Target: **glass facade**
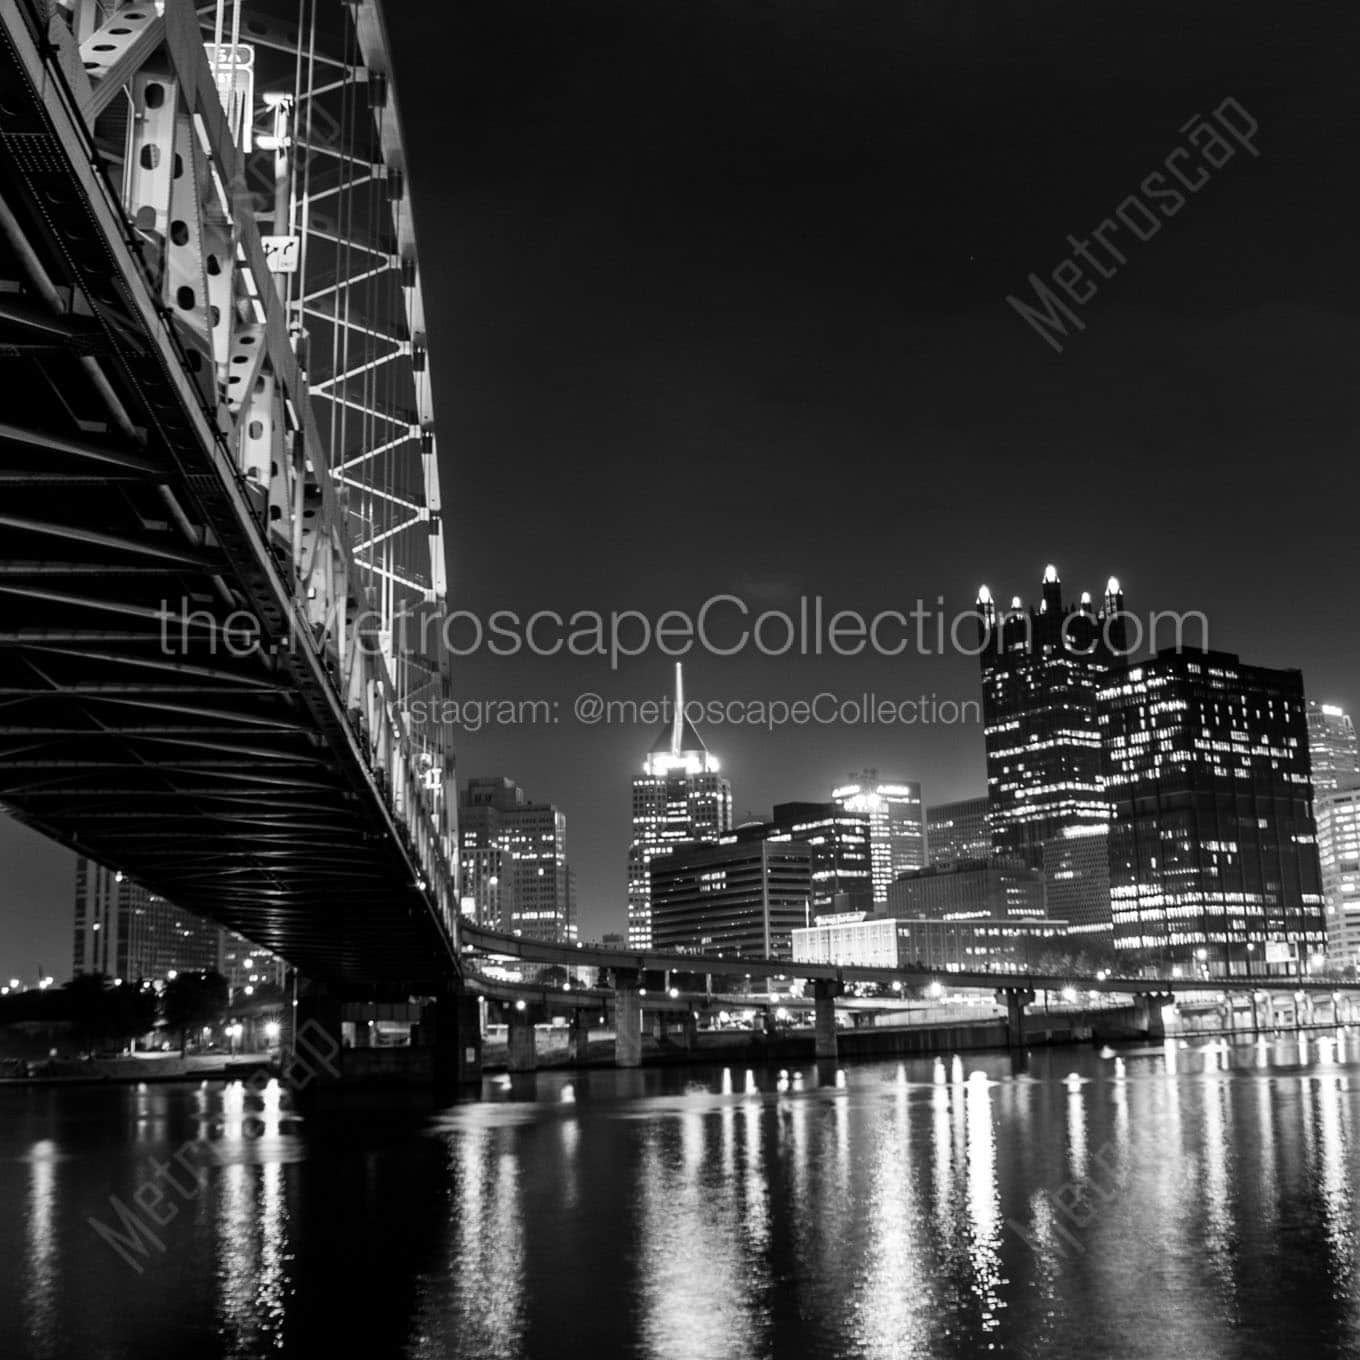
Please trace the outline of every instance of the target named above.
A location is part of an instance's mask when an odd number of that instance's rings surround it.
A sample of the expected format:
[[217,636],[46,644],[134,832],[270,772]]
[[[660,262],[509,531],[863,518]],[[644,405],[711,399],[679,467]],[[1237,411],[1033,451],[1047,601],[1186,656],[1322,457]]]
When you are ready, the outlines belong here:
[[1360,777],[1360,746],[1351,717],[1340,706],[1309,701],[1307,705],[1307,722],[1310,763],[1314,791],[1316,796],[1336,790]]
[[790,803],[775,805],[772,824],[811,849],[811,909],[814,917],[829,913],[868,911],[873,903],[871,830],[868,817],[848,812],[834,803]]
[[986,795],[932,806],[927,809],[927,838],[930,864],[935,865],[967,859],[983,859],[991,854],[991,836],[988,815],[988,801]]
[[1329,962],[1335,968],[1360,968],[1360,777],[1352,776],[1339,788],[1318,795],[1316,799],[1317,833],[1326,923],[1326,951]]
[[1106,787],[1115,814],[1110,834],[1110,889],[1115,949],[1141,950],[1188,972],[1284,974],[1308,967],[1323,946],[1323,915],[1302,682],[1300,673],[1243,665],[1235,655],[1189,651],[1165,652],[1110,679],[1100,694]]
[[889,886],[900,873],[923,867],[928,863],[924,806],[919,782],[881,782],[875,769],[851,776],[852,782],[833,790],[832,800],[847,812],[868,819],[870,833],[873,903],[881,907],[886,903]]

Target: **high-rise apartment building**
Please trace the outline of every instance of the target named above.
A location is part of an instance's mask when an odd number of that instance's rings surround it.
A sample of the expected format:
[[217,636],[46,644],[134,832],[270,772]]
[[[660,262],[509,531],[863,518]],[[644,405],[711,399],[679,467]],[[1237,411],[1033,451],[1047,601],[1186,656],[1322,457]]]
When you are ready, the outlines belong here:
[[685,715],[682,667],[675,665],[675,699],[670,721],[663,726],[632,785],[632,837],[628,860],[628,947],[643,950],[653,945],[651,861],[682,843],[712,841],[730,831],[732,824],[732,796],[729,782],[719,771],[719,761],[711,755]]
[[221,928],[179,909],[118,872],[81,856],[76,863],[73,963],[73,973],[99,973],[128,981],[162,979],[174,972],[218,971],[221,963]]
[[565,943],[576,939],[576,921],[567,856],[565,815],[552,805],[532,802],[514,780],[502,777],[471,779],[466,787],[459,811],[459,831],[463,881],[461,895],[463,912],[479,922],[526,938]]
[[1360,777],[1360,744],[1350,715],[1340,706],[1310,701],[1307,705],[1307,725],[1310,762],[1314,794],[1318,797]]
[[833,790],[832,800],[848,812],[867,818],[870,828],[873,898],[874,904],[880,907],[886,903],[889,886],[897,876],[907,871],[924,867],[928,860],[924,809],[920,783],[880,781],[877,770],[868,770],[852,776],[850,782]]
[[988,799],[982,796],[927,807],[927,838],[930,864],[940,864],[962,860],[982,859],[991,855],[991,839],[988,818]]
[[1099,695],[1105,786],[1113,811],[1109,854],[1114,946],[1120,950],[1142,950],[1189,971],[1280,974],[1309,967],[1324,945],[1323,902],[1314,821],[1302,679],[1298,672],[1245,665],[1233,654],[1170,649],[1108,678]]

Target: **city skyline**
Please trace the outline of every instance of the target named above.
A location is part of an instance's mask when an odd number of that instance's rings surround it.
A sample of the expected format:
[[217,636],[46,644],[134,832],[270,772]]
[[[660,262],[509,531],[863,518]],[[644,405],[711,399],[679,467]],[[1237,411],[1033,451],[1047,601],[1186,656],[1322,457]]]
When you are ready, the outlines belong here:
[[[1145,0],[1140,5],[808,4],[800,0],[519,0],[488,6],[373,0],[0,0],[0,915],[0,1251],[17,1280],[0,1298],[0,1355],[663,1357],[1167,1358],[1350,1353],[1360,1337],[1360,741],[1355,354],[1360,348],[1353,192],[1360,6]],[[359,1308],[316,1307],[339,1279],[363,1289]]]
[[[0,822],[0,836],[8,836],[13,843],[29,846],[30,854],[14,856],[18,882],[23,885],[26,878],[34,884],[29,900],[48,900],[54,905],[44,913],[40,907],[29,923],[20,918],[18,931],[13,912],[0,917],[0,928],[16,939],[8,948],[9,963],[0,966],[36,973],[39,964],[50,975],[53,967],[48,960],[65,957],[70,948],[62,942],[69,939],[69,875],[75,872],[76,857],[4,817]],[[603,934],[627,929],[623,915],[605,900],[609,895],[591,889],[592,877],[597,887],[602,874],[586,870],[584,891],[578,883],[573,892],[577,927],[583,938],[598,938]],[[736,771],[734,805],[760,817],[768,817],[773,806],[782,801],[792,801],[805,792],[811,802],[822,792],[815,773],[794,789],[761,776],[759,760],[750,774],[750,785],[767,790],[762,813],[756,797],[748,797],[745,771]],[[968,727],[958,738],[954,765],[950,767],[952,783],[939,782],[941,786],[960,790],[951,798],[938,799],[942,803],[980,796],[981,768],[975,784],[968,786],[969,775],[959,773],[970,760],[976,767],[983,767],[982,735],[979,727]],[[1318,695],[1308,689],[1308,676],[1304,674],[1305,692],[1310,703],[1339,709],[1348,715],[1354,712],[1346,703],[1332,703],[1338,694]],[[928,770],[912,781],[922,785],[922,801],[928,813],[938,802],[932,795],[933,780]],[[738,749],[750,742],[750,733],[737,728],[724,729],[724,739],[731,738]],[[470,774],[465,765],[460,781],[463,785],[489,776]],[[572,825],[591,824],[589,810]],[[976,660],[965,656],[964,662],[976,676]],[[691,699],[700,702],[708,696],[689,691]],[[589,863],[600,857],[587,852],[580,857]],[[605,841],[607,852],[613,852],[618,841]],[[629,733],[638,729],[620,726],[614,733]],[[662,704],[668,695],[647,696]],[[777,734],[764,734],[769,742],[779,741]],[[825,759],[835,767],[838,758],[833,754]],[[731,764],[724,764],[724,777],[732,773]],[[674,714],[674,702],[667,702],[667,712]],[[866,728],[869,733],[884,731],[880,728]],[[866,743],[856,749],[874,749]]]

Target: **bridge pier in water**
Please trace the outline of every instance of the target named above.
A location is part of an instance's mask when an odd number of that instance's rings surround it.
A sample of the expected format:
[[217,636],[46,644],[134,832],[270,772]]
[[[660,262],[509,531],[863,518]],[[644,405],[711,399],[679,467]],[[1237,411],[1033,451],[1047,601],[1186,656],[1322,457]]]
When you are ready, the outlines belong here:
[[1147,1038],[1154,1042],[1162,1042],[1165,1038],[1164,1007],[1174,1000],[1173,994],[1161,992],[1141,992],[1134,995],[1135,1014],[1137,1027],[1145,1032]]
[[568,1037],[568,1052],[570,1062],[575,1066],[582,1066],[586,1064],[589,1056],[590,1012],[584,1009],[578,1009],[572,1012]]
[[636,971],[617,970],[614,977],[615,999],[615,1065],[621,1068],[637,1068],[641,1063],[642,1012],[639,975]]
[[1007,1044],[1010,1049],[1023,1048],[1025,1041],[1024,1019],[1027,1006],[1035,1000],[1035,991],[1030,988],[1001,988],[995,994],[997,1002],[1005,1005],[1007,1014]]
[[537,1070],[536,1038],[533,1012],[521,1001],[509,1009],[507,1031],[508,1051],[507,1066],[510,1073],[525,1073]]
[[817,979],[813,985],[814,1007],[814,1056],[818,1059],[836,1059],[838,1055],[838,1041],[835,1011],[835,999],[843,993],[843,984],[829,979]]
[[[384,1000],[379,990],[336,986],[324,982],[299,979],[296,1001],[288,1010],[289,1022],[284,1033],[282,1077],[297,1094],[313,1098],[319,1091],[369,1087],[434,1088],[481,1083],[482,1065],[481,1016],[477,996],[451,989],[423,1004],[406,999]],[[410,1040],[408,1045],[379,1046],[376,1040],[379,1021],[410,1025]]]

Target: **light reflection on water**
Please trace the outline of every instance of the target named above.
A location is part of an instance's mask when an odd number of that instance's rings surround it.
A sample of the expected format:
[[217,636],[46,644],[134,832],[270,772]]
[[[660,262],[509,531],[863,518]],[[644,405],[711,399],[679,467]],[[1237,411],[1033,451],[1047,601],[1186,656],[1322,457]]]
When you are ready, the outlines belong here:
[[[258,1095],[235,1085],[0,1090],[0,1252],[17,1270],[0,1299],[0,1355],[188,1353],[206,1357],[369,1353],[493,1358],[591,1352],[672,1360],[689,1356],[1142,1357],[1360,1354],[1360,1258],[1355,1187],[1360,1047],[1343,1035],[1188,1047],[1037,1052],[1025,1071],[999,1053],[847,1067],[599,1071],[486,1084],[487,1099],[438,1112],[294,1117],[276,1086]],[[89,1224],[92,1217],[118,1227],[110,1195],[128,1205],[177,1153],[204,1181],[180,1169],[168,1219],[129,1265]]]

